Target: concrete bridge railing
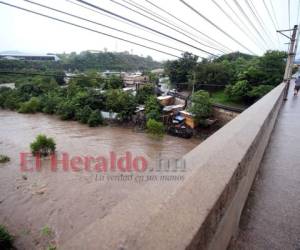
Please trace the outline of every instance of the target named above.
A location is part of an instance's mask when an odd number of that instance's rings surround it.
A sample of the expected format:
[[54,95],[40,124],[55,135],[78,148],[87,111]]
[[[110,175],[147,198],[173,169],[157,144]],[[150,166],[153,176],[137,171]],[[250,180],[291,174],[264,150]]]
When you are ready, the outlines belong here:
[[218,131],[184,157],[188,171],[186,172],[184,181],[175,183],[163,182],[151,185],[145,185],[141,188],[137,185],[137,190],[126,199],[118,204],[104,218],[100,218],[62,245],[62,249],[84,249],[83,245],[88,249],[147,249],[151,250],[197,249],[225,249],[238,228],[239,219],[250,189],[266,148],[282,103],[284,86],[282,83],[264,97]]

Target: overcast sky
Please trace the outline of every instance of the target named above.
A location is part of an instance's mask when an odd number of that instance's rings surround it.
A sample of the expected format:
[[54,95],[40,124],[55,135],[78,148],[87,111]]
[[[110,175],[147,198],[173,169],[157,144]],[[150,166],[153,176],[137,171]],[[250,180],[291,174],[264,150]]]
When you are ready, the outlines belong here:
[[[224,46],[231,51],[240,51],[250,53],[244,47],[256,54],[260,55],[267,49],[279,49],[286,50],[288,40],[280,35],[277,37],[274,26],[263,3],[263,0],[247,0],[257,10],[258,18],[262,18],[263,30],[244,0],[236,0],[260,33],[262,38],[258,34],[235,4],[235,0],[215,0],[238,24],[244,28],[243,32],[225,16],[212,0],[184,0],[189,4],[241,43],[243,47],[232,40],[210,24],[178,0],[149,0],[194,28],[189,27],[151,5],[147,0],[86,0],[86,1],[121,15],[183,41],[213,54],[220,54],[220,49],[224,51]],[[158,60],[175,59],[171,56],[167,55],[98,34],[19,10],[0,4],[0,51],[7,51],[14,50],[35,53],[57,53],[88,50],[101,50],[105,48],[109,51],[127,51],[131,53],[145,56],[149,55]],[[208,57],[207,53],[149,31],[140,28],[132,24],[125,23],[117,19],[110,18],[109,15],[85,9],[66,0],[32,0],[40,3],[107,25],[165,44],[184,51],[189,51],[203,57]],[[179,56],[182,52],[126,35],[94,24],[66,16],[34,5],[22,0],[2,0],[8,3],[56,17],[93,29],[120,37]],[[289,29],[288,0],[264,0],[271,14],[277,15],[273,18],[279,29]],[[116,4],[116,1],[137,10],[135,7],[129,5],[129,3],[138,3],[182,29],[180,32],[185,32],[189,37]],[[292,27],[296,23],[299,10],[299,0],[290,0],[290,21]],[[201,35],[198,31],[202,32],[220,43],[215,45],[208,38]],[[236,17],[226,3],[240,16],[241,20]],[[218,49],[218,50],[204,46],[204,44]],[[149,16],[149,14],[139,11]],[[272,1],[274,12],[271,5]]]

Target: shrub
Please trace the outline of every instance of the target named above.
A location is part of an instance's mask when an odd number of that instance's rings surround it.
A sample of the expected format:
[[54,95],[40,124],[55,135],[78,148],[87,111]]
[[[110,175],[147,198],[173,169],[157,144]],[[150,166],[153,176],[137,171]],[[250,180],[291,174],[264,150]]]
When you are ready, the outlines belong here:
[[147,132],[151,134],[152,135],[156,136],[161,137],[164,135],[165,130],[164,126],[162,122],[159,122],[153,119],[149,119],[147,122],[146,126],[147,128]]
[[18,112],[23,113],[37,113],[35,112],[39,111],[40,107],[40,102],[39,98],[36,97],[32,97],[29,101],[22,103],[18,111]]
[[0,85],[0,107],[4,108],[4,104],[7,98],[12,90],[10,88],[6,87],[4,87]]
[[103,124],[103,118],[100,111],[98,110],[96,110],[92,112],[91,113],[87,122],[90,127],[95,127],[101,124]]
[[92,112],[92,109],[88,106],[87,105],[85,106],[77,111],[76,110],[75,119],[78,121],[82,123],[87,123]]
[[10,159],[8,156],[4,155],[1,155],[0,153],[0,163],[5,163],[11,160]]
[[9,233],[6,228],[2,225],[0,225],[0,249],[4,250],[8,250],[13,249],[13,238]]
[[201,90],[196,92],[192,95],[192,105],[190,109],[189,107],[189,111],[195,116],[196,121],[200,121],[201,119],[206,118],[210,116],[212,111],[212,105],[210,100],[209,93],[205,91]]
[[43,102],[42,104],[43,108],[42,109],[43,112],[48,114],[52,114],[56,113],[58,106],[61,101],[61,99],[55,92],[51,92],[44,95],[42,97]]
[[67,100],[68,101],[64,101],[59,104],[57,109],[57,113],[63,121],[64,120],[70,120],[74,118],[75,114],[75,107],[71,101]]
[[13,90],[10,90],[12,91],[7,92],[5,96],[5,100],[3,100],[3,102],[2,106],[7,109],[13,110],[17,110],[20,106],[20,101],[21,103],[20,97],[18,95],[17,91]]
[[35,141],[30,144],[31,151],[33,155],[39,154],[42,156],[46,156],[50,154],[55,152],[56,146],[55,142],[54,142],[53,138],[48,137],[45,135],[41,134],[37,136]]

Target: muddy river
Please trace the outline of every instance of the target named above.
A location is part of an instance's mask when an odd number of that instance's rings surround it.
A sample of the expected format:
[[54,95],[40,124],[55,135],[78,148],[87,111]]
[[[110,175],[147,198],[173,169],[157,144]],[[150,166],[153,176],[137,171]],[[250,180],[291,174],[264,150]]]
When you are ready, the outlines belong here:
[[30,152],[29,145],[38,134],[42,133],[55,139],[57,146],[57,158],[61,161],[63,152],[70,158],[78,156],[82,159],[87,156],[97,157],[102,156],[110,162],[112,157],[111,152],[117,157],[125,156],[126,152],[130,152],[132,160],[139,157],[146,160],[148,168],[157,166],[157,159],[170,159],[179,158],[199,144],[200,139],[184,139],[166,136],[161,140],[149,137],[147,134],[134,132],[131,128],[113,127],[105,127],[91,128],[72,121],[62,121],[55,117],[42,114],[29,115],[19,114],[15,112],[0,110],[0,154],[8,155],[11,159],[10,163],[0,164],[0,224],[4,224],[15,237],[15,244],[18,249],[45,249],[52,245],[58,247],[74,235],[90,224],[95,220],[106,216],[114,206],[129,196],[143,185],[152,185],[152,183],[133,179],[118,179],[110,180],[103,178],[109,175],[122,176],[122,172],[118,169],[112,174],[100,175],[94,171],[82,167],[64,169],[62,162],[58,160],[56,171],[51,170],[51,159],[42,159],[40,170],[29,171],[34,165],[34,161],[30,157],[25,158],[27,166],[21,171],[20,164],[20,153]]

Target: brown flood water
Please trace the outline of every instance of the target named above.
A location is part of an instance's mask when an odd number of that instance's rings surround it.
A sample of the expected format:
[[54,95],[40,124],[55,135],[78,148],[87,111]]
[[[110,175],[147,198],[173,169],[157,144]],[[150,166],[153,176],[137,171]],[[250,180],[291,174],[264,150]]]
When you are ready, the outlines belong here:
[[0,110],[0,154],[8,155],[12,160],[8,163],[0,165],[0,224],[4,224],[15,237],[15,244],[18,249],[46,249],[50,244],[58,246],[99,218],[105,217],[113,207],[144,185],[153,185],[149,182],[138,183],[133,181],[113,182],[95,180],[96,174],[85,171],[74,172],[70,171],[65,172],[60,169],[56,172],[50,171],[49,160],[43,160],[41,172],[20,172],[19,152],[29,152],[29,145],[39,133],[43,133],[54,138],[57,144],[57,153],[66,152],[71,156],[103,156],[108,158],[109,152],[114,151],[119,156],[123,156],[127,150],[134,156],[142,156],[146,158],[149,165],[154,165],[159,154],[168,159],[181,157],[200,143],[200,139],[183,139],[166,135],[162,140],[151,139],[147,134],[133,132],[131,128],[113,127],[103,127],[93,128],[71,121],[62,121],[55,117],[42,114],[29,115],[19,114],[15,112]]

